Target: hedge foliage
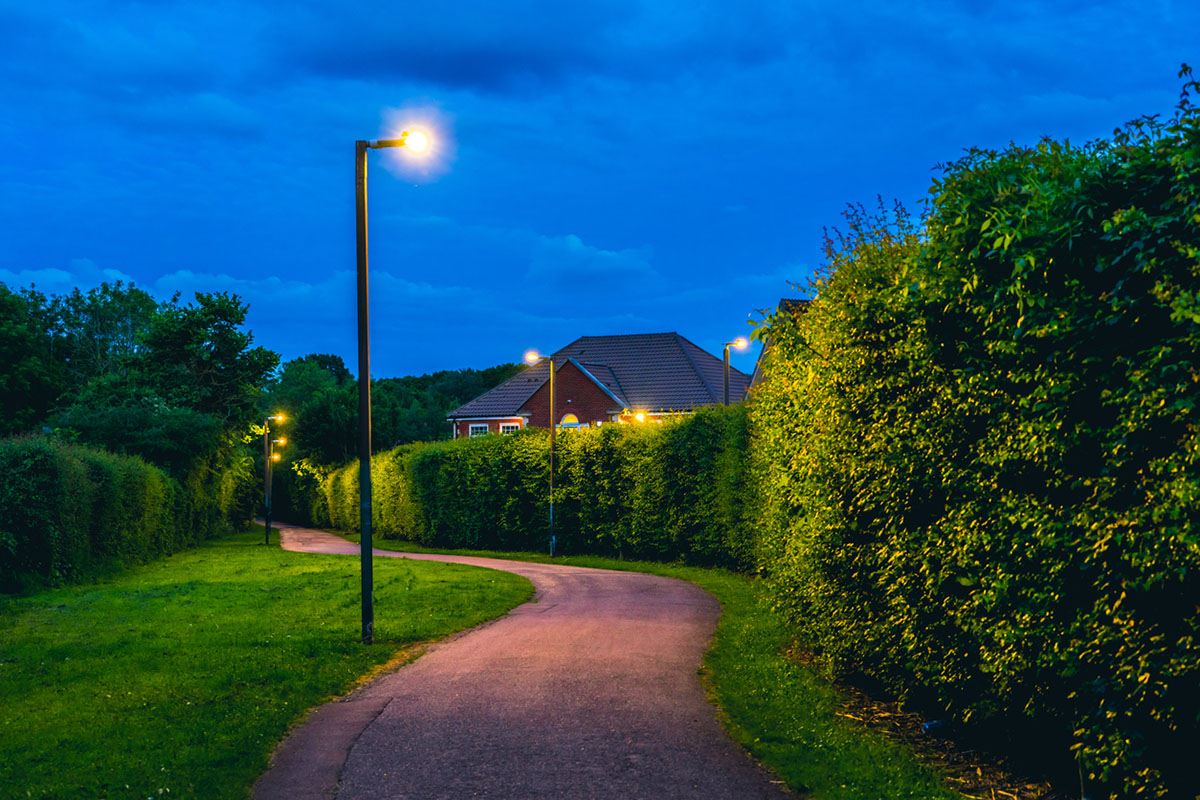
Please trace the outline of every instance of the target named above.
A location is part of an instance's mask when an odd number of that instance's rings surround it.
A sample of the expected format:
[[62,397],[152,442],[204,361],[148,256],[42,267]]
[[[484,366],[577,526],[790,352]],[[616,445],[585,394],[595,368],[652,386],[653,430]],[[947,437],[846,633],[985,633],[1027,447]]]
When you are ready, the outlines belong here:
[[199,460],[178,480],[137,457],[115,455],[98,449],[64,443],[48,438],[19,437],[0,440],[0,510],[0,591],[12,592],[41,585],[77,582],[118,567],[142,563],[173,553],[249,520],[255,498],[248,462],[230,461],[225,451]]
[[[746,536],[745,469],[748,428],[743,408],[709,408],[664,425],[607,425],[600,428],[560,432],[556,438],[555,537],[560,552],[612,555],[751,569],[753,549]],[[547,431],[529,429],[510,436],[492,436],[404,446],[372,457],[373,532],[384,537],[411,540],[428,546],[509,550],[546,550],[549,544],[549,436]],[[358,467],[357,461],[308,484],[294,504],[306,521],[353,532],[359,530]]]
[[1034,147],[970,153],[936,180],[923,226],[897,212],[850,212],[848,232],[828,244],[829,266],[806,313],[773,317],[762,331],[772,342],[765,383],[752,402],[754,476],[760,493],[761,557],[780,604],[837,669],[876,677],[905,697],[935,703],[960,720],[1021,722],[1079,758],[1090,795],[1194,797],[1200,790],[1192,757],[1200,737],[1200,179],[1200,116],[1185,101],[1165,126],[1143,119],[1108,141],[1079,148],[1049,140]]

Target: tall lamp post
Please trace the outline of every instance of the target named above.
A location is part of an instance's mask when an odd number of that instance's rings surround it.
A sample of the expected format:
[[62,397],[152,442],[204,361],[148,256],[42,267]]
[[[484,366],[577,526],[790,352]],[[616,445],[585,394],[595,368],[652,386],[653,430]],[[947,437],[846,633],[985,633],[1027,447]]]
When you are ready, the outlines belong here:
[[367,181],[367,154],[370,149],[404,147],[416,152],[422,152],[429,148],[428,136],[419,131],[403,131],[398,138],[372,141],[358,140],[355,145],[357,269],[358,349],[359,418],[361,595],[362,620],[361,639],[365,645],[373,642],[373,589],[371,528],[372,496],[370,467],[371,445],[371,421],[368,294]]
[[730,366],[729,351],[731,346],[743,349],[747,346],[747,340],[740,337],[731,342],[726,342],[724,345],[723,355],[724,377],[724,397],[723,402],[727,407],[730,403]]
[[286,444],[286,439],[271,439],[270,426],[271,419],[282,423],[285,419],[283,413],[264,418],[263,431],[264,461],[264,496],[265,514],[264,545],[269,545],[272,514],[273,462],[279,458],[278,454],[274,454],[273,443]]
[[556,428],[554,384],[555,380],[555,369],[552,357],[539,355],[536,351],[531,351],[525,355],[526,361],[533,365],[545,361],[549,363],[550,372],[549,383],[550,450],[549,463],[549,510],[550,544],[551,556],[553,556],[555,540],[554,527],[554,484],[555,462],[555,444]]

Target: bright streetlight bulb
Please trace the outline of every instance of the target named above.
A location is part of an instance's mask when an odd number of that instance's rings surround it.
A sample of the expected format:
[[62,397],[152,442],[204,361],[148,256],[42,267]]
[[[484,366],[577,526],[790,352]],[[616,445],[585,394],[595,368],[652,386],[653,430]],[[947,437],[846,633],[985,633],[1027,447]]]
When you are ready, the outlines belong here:
[[422,153],[429,149],[430,145],[430,140],[427,134],[418,130],[406,132],[405,139],[405,147],[410,150],[416,153]]
[[748,343],[746,339],[738,337],[733,343],[737,348],[741,349],[746,347]]
[[525,360],[530,363],[535,363],[540,360],[540,356],[537,352],[531,350],[525,354]]

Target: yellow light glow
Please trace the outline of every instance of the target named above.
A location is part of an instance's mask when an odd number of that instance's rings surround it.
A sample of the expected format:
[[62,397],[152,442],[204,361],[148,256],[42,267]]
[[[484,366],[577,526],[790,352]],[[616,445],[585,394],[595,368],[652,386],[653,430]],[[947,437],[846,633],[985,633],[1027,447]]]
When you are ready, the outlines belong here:
[[409,150],[416,153],[423,153],[429,149],[431,144],[430,138],[425,132],[418,130],[406,131],[404,135],[405,143],[405,147]]
[[276,414],[273,418],[277,421],[281,422],[285,420],[285,415],[281,412]]
[[525,353],[525,360],[530,363],[536,363],[541,357],[536,351],[532,350]]
[[286,446],[287,442],[287,438],[281,438],[275,441],[282,446]]
[[279,453],[276,453],[272,454],[272,460],[274,461],[278,461],[281,459],[281,455]]
[[635,414],[635,419],[639,422],[645,422],[645,416],[643,412],[639,412]]
[[739,337],[733,343],[737,348],[742,349],[746,347],[748,343],[746,339]]

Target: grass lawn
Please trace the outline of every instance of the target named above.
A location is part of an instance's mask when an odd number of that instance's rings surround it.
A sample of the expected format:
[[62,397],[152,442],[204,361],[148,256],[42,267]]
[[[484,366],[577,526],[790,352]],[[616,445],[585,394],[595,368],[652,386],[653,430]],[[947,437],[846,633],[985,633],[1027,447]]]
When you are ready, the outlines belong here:
[[54,590],[20,598],[0,598],[0,798],[246,798],[253,782],[267,766],[271,750],[306,710],[340,693],[411,644],[437,638],[499,616],[533,595],[530,582],[512,574],[461,566],[383,558],[374,562],[376,645],[359,645],[359,557],[298,554],[261,546],[261,527],[252,532],[221,539],[98,584]]
[[[822,800],[889,800],[895,798],[946,799],[963,797],[945,786],[930,770],[918,763],[907,749],[838,715],[843,703],[836,690],[812,670],[783,655],[792,639],[786,624],[757,594],[754,582],[743,576],[725,571],[583,556],[548,558],[545,554],[434,550],[409,543],[377,539],[372,544],[381,549],[451,553],[644,572],[689,580],[715,595],[722,603],[722,615],[713,643],[704,660],[705,680],[731,734],[757,758],[775,769],[792,789]],[[357,543],[357,535],[345,537]]]

